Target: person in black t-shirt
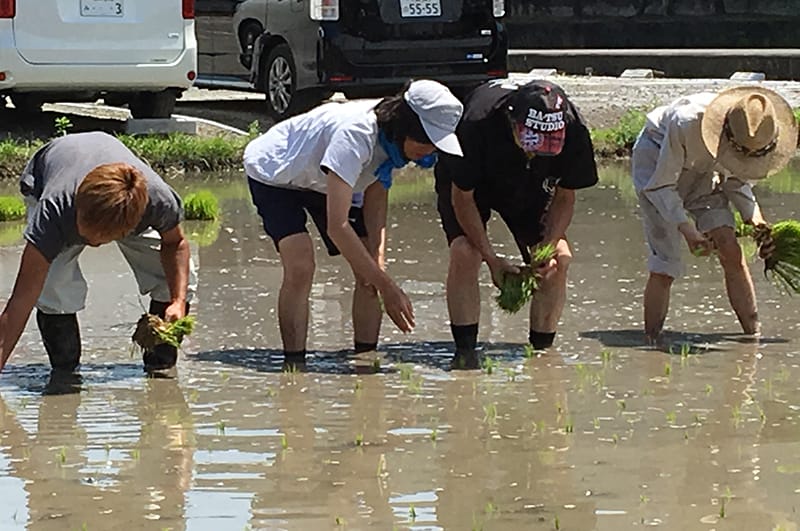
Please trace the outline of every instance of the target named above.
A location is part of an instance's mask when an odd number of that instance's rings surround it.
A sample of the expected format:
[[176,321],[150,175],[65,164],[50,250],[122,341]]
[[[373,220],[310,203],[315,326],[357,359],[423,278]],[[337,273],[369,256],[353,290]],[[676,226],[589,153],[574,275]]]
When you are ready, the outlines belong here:
[[526,263],[531,261],[530,247],[543,243],[552,243],[556,248],[556,257],[545,264],[533,264],[543,280],[531,303],[529,340],[536,350],[552,346],[556,329],[566,298],[566,278],[571,251],[565,235],[574,211],[575,190],[592,186],[598,181],[590,134],[579,112],[559,86],[545,81],[533,81],[520,85],[501,80],[487,82],[474,90],[466,99],[464,115],[457,131],[465,156],[453,157],[442,153],[435,169],[438,209],[450,249],[447,283],[447,301],[456,349],[453,368],[477,368],[481,364],[476,351],[480,302],[478,279],[481,260],[488,264],[494,284],[499,286],[505,272],[518,272],[518,268],[496,254],[485,232],[492,211],[497,212],[511,231]]

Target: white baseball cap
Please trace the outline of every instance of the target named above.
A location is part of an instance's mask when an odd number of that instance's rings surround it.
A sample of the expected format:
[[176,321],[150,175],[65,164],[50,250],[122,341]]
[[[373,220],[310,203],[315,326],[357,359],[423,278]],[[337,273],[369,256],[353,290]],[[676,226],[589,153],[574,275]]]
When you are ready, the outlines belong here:
[[463,156],[462,150],[455,132],[463,111],[463,104],[443,85],[433,80],[421,80],[412,82],[404,95],[404,99],[409,106],[418,116],[426,134],[431,141],[439,150],[452,155]]

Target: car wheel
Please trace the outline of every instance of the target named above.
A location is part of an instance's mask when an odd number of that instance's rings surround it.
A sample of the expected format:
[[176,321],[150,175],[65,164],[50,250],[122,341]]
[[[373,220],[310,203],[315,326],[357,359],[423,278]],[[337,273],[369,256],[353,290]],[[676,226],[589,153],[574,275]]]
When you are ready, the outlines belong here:
[[296,69],[289,45],[281,44],[272,49],[264,65],[263,78],[267,103],[267,113],[276,120],[281,120],[298,112],[302,107],[296,87]]
[[31,93],[13,93],[11,97],[12,102],[17,110],[22,113],[37,113],[41,112],[41,108],[45,101],[40,97]]
[[160,92],[141,92],[134,95],[129,102],[129,108],[133,118],[139,119],[158,118],[169,118],[174,110],[177,94],[175,90],[168,89]]

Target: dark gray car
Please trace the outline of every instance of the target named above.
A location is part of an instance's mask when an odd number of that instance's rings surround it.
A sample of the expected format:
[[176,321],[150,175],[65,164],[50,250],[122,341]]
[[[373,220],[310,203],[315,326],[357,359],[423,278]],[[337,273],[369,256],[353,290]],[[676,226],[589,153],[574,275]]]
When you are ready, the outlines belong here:
[[430,78],[445,83],[458,93],[485,80],[507,76],[507,36],[500,19],[504,13],[504,0],[196,0],[196,27],[199,55],[199,74],[195,85],[207,88],[233,88],[265,92],[267,96],[267,112],[275,118],[280,119],[307,109],[339,90],[349,97],[377,96],[393,91],[410,78]]

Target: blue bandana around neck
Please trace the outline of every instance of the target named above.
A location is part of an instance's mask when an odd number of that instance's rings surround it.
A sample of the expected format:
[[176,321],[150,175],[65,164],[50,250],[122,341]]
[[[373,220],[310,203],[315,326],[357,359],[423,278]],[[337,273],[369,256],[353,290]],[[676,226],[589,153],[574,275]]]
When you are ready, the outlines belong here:
[[[403,168],[409,162],[404,156],[400,148],[393,142],[389,140],[381,129],[378,136],[378,142],[389,158],[378,166],[374,173],[387,191],[392,185],[392,173],[394,169]],[[423,168],[430,168],[434,166],[438,159],[436,153],[432,153],[413,162]]]

